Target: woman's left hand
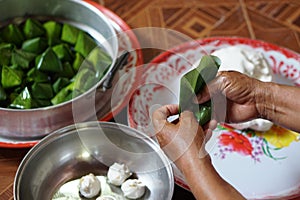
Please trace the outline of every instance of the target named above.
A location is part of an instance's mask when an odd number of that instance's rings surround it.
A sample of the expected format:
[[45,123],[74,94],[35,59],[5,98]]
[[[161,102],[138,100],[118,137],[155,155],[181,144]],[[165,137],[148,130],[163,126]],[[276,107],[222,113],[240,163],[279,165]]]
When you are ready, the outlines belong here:
[[209,138],[211,134],[212,130],[216,125],[212,123],[211,128],[207,128],[205,132],[196,120],[193,113],[189,111],[185,111],[180,114],[180,118],[174,122],[169,122],[168,117],[178,114],[179,109],[178,105],[166,105],[156,110],[153,114],[152,122],[155,130],[157,139],[164,152],[168,155],[169,158],[181,167],[180,163],[184,163],[189,160],[200,156],[204,156],[207,154],[204,147],[206,142]]

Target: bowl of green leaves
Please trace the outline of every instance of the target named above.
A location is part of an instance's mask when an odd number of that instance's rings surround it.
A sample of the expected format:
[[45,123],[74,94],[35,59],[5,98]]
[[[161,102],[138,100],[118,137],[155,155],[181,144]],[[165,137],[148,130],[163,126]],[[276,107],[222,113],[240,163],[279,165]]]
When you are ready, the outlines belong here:
[[118,42],[116,34],[110,22],[103,13],[86,1],[66,0],[53,0],[49,1],[29,0],[24,1],[12,0],[5,0],[0,2],[0,74],[0,137],[20,139],[24,140],[36,138],[40,138],[57,129],[76,122],[81,122],[91,119],[97,111],[97,101],[101,101],[101,95],[97,91],[117,62]]

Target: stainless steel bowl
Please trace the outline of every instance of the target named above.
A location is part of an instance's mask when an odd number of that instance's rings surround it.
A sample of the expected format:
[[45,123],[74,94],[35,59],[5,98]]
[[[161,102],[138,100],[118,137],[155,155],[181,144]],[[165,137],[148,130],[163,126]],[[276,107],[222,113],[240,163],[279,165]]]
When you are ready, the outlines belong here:
[[0,26],[11,20],[21,20],[25,17],[31,16],[34,17],[47,17],[57,20],[71,23],[91,34],[107,52],[112,57],[112,64],[102,79],[92,88],[83,94],[67,102],[62,103],[58,105],[35,109],[23,110],[0,108],[0,137],[11,138],[23,140],[29,140],[41,138],[52,131],[77,122],[85,121],[96,115],[98,110],[97,101],[101,101],[101,95],[94,91],[101,85],[116,62],[118,50],[118,40],[115,32],[109,20],[96,8],[87,2],[79,0],[50,0],[46,1],[36,0],[0,0]]
[[126,126],[109,122],[87,122],[69,126],[56,131],[42,139],[39,143],[30,150],[21,163],[16,173],[14,185],[14,199],[17,200],[44,200],[51,199],[56,190],[64,183],[70,180],[78,178],[89,173],[93,173],[96,175],[106,175],[109,166],[115,162],[124,163],[135,173],[138,178],[144,182],[147,187],[147,191],[143,199],[159,200],[157,199],[170,200],[172,196],[174,183],[172,169],[168,159],[156,143],[150,138],[144,134],[136,130]]

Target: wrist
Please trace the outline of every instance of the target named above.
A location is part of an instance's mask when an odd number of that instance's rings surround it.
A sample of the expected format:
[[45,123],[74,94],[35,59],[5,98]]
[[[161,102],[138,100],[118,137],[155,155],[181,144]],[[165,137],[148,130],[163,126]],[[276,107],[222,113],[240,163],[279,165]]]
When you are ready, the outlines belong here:
[[257,88],[256,87],[255,96],[256,107],[258,114],[258,116],[257,117],[269,120],[271,120],[271,122],[276,109],[275,104],[274,93],[275,95],[278,86],[277,84],[270,82],[261,82]]
[[201,165],[203,166],[208,164],[211,165],[211,159],[209,154],[205,152],[205,155],[204,153],[194,154],[183,154],[175,163],[176,165],[181,171],[185,176],[189,174],[191,174],[192,170],[197,166]]
[[187,157],[181,160],[186,160],[186,163],[179,163],[186,165],[181,165],[181,171],[191,191],[197,199],[244,199],[240,193],[236,190],[228,183],[224,180],[221,177],[214,168],[209,154],[206,154],[206,156],[194,157],[195,155],[191,157]]

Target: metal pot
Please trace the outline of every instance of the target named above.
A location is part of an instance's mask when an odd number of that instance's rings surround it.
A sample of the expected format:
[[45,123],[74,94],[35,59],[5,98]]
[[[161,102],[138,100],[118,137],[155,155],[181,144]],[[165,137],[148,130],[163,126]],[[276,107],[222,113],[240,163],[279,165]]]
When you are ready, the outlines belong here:
[[21,20],[25,17],[32,16],[38,17],[43,16],[57,20],[72,23],[92,35],[112,58],[112,64],[102,79],[89,90],[83,94],[67,102],[52,106],[42,108],[23,110],[0,108],[0,137],[27,140],[38,139],[43,137],[53,131],[62,127],[78,122],[89,120],[95,116],[97,111],[97,101],[101,101],[101,95],[95,92],[107,77],[109,73],[113,68],[117,58],[118,46],[118,41],[114,30],[109,21],[100,11],[90,4],[84,1],[78,0],[49,0],[45,1],[37,0],[2,0],[0,3],[0,26],[13,19]]
[[[147,189],[142,199],[155,200],[159,199],[170,200],[173,194],[174,186],[174,179],[171,164],[157,143],[149,137],[135,129],[119,124],[108,122],[85,122],[69,126],[56,131],[44,138],[28,152],[22,161],[16,173],[14,184],[14,199],[19,200],[28,199],[32,200],[51,199],[62,184],[90,173],[106,177],[109,166],[116,162],[126,164],[133,173],[139,179],[146,185]],[[78,188],[73,188],[76,192]],[[115,188],[117,192],[120,189]]]

